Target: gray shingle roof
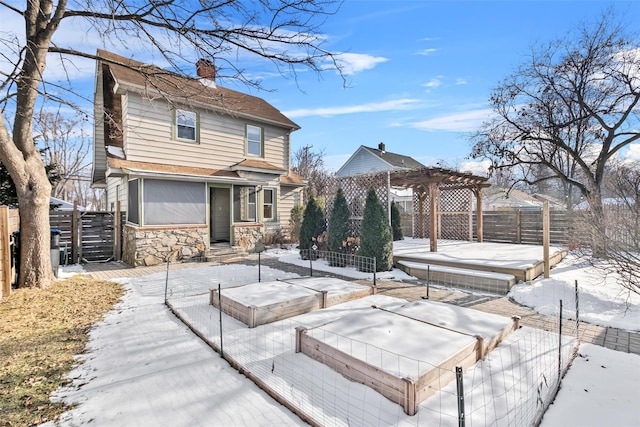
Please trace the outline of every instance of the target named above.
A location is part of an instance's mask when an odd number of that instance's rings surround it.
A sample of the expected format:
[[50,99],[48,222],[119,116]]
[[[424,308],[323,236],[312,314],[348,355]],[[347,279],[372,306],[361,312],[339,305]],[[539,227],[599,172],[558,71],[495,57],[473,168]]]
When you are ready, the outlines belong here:
[[413,169],[426,167],[425,166],[411,157],[398,154],[387,151],[382,152],[382,150],[364,146],[361,146],[365,149],[371,153],[382,159],[394,167],[399,168]]

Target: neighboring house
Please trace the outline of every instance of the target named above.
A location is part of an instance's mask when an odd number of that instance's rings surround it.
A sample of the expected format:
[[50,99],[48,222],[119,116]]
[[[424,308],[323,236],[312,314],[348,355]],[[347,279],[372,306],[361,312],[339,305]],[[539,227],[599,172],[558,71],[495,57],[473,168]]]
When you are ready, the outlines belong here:
[[214,244],[251,251],[258,250],[269,234],[279,233],[288,225],[291,208],[300,202],[304,181],[290,170],[290,134],[300,127],[263,99],[216,86],[214,64],[201,59],[194,68],[198,78],[179,75],[98,49],[94,105],[94,158],[92,176],[93,186],[106,189],[106,207],[114,211],[119,204],[126,213],[126,223],[123,228],[123,260],[130,265],[147,265],[201,255]]
[[380,143],[377,149],[368,147],[361,145],[356,151],[340,168],[336,173],[336,176],[340,177],[391,171],[416,169],[425,167],[424,165],[408,156],[393,153],[386,151],[385,143]]
[[[377,149],[368,147],[361,145],[356,151],[340,168],[336,173],[336,176],[342,177],[391,171],[412,170],[410,169],[426,168],[423,164],[408,156],[393,153],[386,151],[385,143],[379,143]],[[413,193],[411,189],[391,187],[390,192],[390,199],[398,204],[401,212],[412,212]]]
[[[63,211],[73,211],[74,207],[74,203],[69,202],[62,199],[57,198],[53,197],[50,197],[50,205],[56,209],[56,210]],[[77,205],[79,206],[76,207],[78,211],[85,211],[86,209],[85,207]]]
[[483,190],[483,206],[484,210],[539,210],[543,207],[543,202],[520,190],[514,189],[510,189],[496,186],[492,186]]

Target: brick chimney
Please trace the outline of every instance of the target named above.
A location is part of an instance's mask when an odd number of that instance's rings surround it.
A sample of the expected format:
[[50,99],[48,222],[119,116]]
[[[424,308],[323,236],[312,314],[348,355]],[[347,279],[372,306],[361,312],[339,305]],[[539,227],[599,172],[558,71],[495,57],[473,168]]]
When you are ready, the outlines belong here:
[[383,155],[385,152],[385,144],[382,142],[380,142],[378,146],[378,148],[381,152]]
[[199,59],[196,64],[196,69],[198,77],[205,79],[212,80],[210,81],[215,81],[216,74],[216,70],[213,62],[207,59]]

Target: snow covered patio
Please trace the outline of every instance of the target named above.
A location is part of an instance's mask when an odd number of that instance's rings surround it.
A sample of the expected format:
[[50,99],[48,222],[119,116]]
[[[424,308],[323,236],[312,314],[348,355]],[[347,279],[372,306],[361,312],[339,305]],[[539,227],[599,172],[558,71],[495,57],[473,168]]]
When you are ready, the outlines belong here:
[[[410,275],[425,280],[427,279],[427,267],[432,282],[483,291],[506,294],[517,281],[531,281],[542,274],[544,270],[544,250],[542,246],[532,245],[497,243],[481,243],[462,241],[438,240],[438,252],[431,252],[428,239],[407,239],[394,242],[393,252],[395,265]],[[550,268],[558,264],[566,255],[566,250],[559,247],[551,247],[549,251]]]

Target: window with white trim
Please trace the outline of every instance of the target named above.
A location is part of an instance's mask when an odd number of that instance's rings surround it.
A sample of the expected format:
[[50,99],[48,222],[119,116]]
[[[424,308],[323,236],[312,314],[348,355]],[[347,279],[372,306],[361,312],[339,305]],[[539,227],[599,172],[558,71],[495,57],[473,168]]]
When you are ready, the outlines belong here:
[[181,140],[197,142],[198,138],[198,117],[197,112],[179,109],[175,109],[175,135],[177,139]]
[[263,219],[267,220],[271,220],[275,219],[275,189],[271,188],[263,188]]
[[251,125],[247,125],[246,128],[247,150],[247,154],[263,157],[263,129],[260,127]]
[[234,185],[233,190],[233,207],[234,222],[255,222],[256,220],[257,207],[256,200],[256,186],[242,186]]

